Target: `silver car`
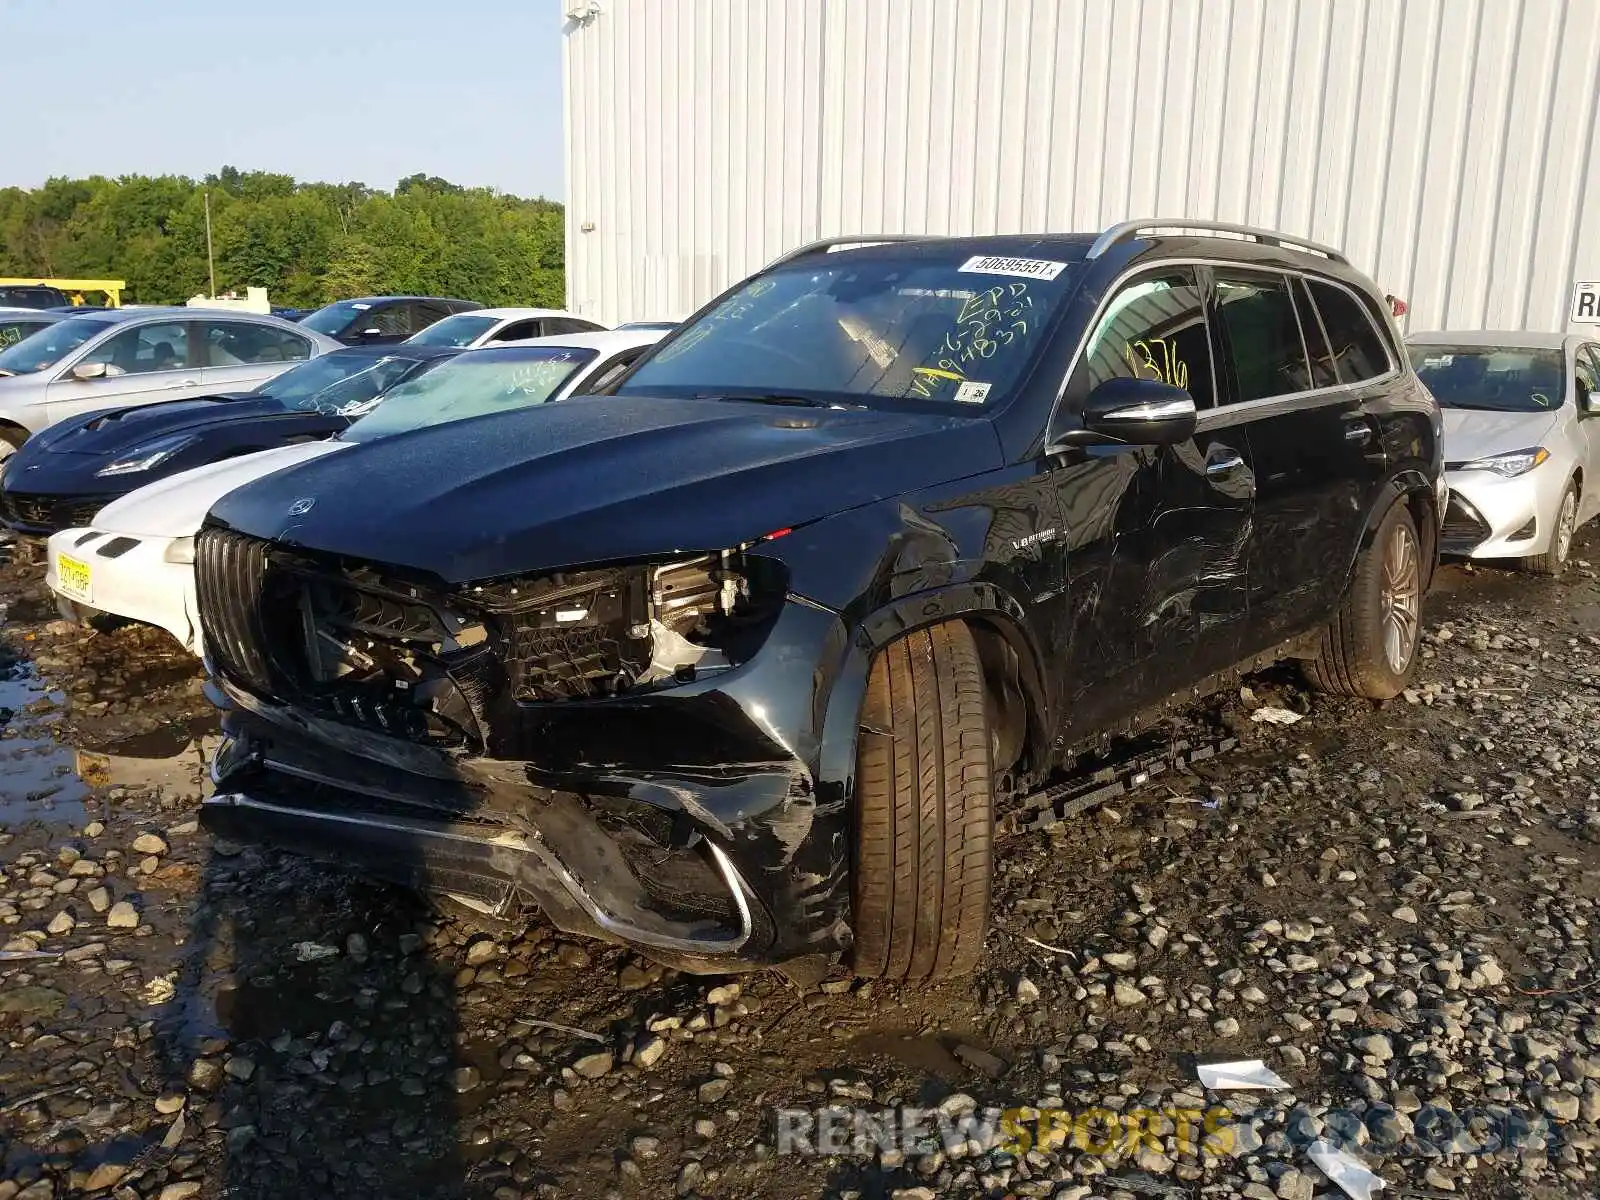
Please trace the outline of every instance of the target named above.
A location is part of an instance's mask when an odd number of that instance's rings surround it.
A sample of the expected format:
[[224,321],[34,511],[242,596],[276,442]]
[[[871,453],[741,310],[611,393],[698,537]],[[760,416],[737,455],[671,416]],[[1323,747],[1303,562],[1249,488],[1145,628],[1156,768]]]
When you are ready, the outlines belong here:
[[1416,333],[1408,341],[1415,371],[1443,408],[1446,479],[1450,494],[1441,546],[1443,552],[1485,559],[1518,559],[1527,568],[1554,576],[1564,569],[1576,528],[1600,511],[1600,367],[1600,343],[1590,336],[1532,332],[1438,332]]
[[341,347],[337,341],[272,316],[183,308],[100,309],[66,317],[0,351],[0,462],[32,435],[65,418],[93,410],[250,389],[297,363]]

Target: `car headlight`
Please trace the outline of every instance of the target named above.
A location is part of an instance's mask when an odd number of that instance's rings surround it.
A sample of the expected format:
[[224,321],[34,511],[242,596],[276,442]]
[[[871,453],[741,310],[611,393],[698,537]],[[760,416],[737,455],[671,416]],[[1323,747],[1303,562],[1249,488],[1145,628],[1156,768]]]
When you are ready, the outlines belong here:
[[178,434],[155,440],[137,447],[95,472],[98,478],[147,471],[167,460],[198,440],[197,434]]
[[192,565],[195,561],[195,536],[187,536],[175,539],[169,543],[163,555],[164,561],[175,564]]
[[1513,478],[1524,474],[1536,468],[1551,456],[1545,447],[1535,447],[1481,458],[1453,465],[1456,470],[1488,470],[1506,478]]

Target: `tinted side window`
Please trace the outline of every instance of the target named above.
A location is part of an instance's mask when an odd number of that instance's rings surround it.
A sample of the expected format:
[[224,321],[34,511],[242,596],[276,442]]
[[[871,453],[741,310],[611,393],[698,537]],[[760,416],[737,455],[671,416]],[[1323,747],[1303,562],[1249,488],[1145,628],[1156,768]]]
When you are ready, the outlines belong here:
[[1208,408],[1215,403],[1211,354],[1203,298],[1192,270],[1174,269],[1139,278],[1126,284],[1107,305],[1087,345],[1072,391],[1082,397],[1102,382],[1116,378],[1143,378],[1159,380],[1189,390],[1198,408]]
[[501,342],[517,340],[541,336],[541,322],[535,319],[514,322],[506,326],[493,337],[492,341]]
[[109,374],[139,374],[182,369],[187,365],[189,355],[188,336],[190,326],[183,321],[139,326],[120,332],[85,356],[82,362],[107,364]]
[[1329,338],[1342,382],[1353,383],[1383,375],[1390,369],[1389,358],[1372,320],[1358,300],[1349,292],[1340,287],[1312,280],[1309,285]]
[[420,301],[414,303],[413,332],[419,331],[439,320],[452,314],[452,306],[442,301]]
[[1316,309],[1311,302],[1303,280],[1295,280],[1293,284],[1294,299],[1310,361],[1312,387],[1323,388],[1336,386],[1339,382],[1335,362],[1328,344],[1327,338]]
[[598,393],[621,376],[624,371],[640,356],[647,347],[639,347],[623,352],[608,363],[582,387],[582,391],[587,394]]
[[545,321],[546,332],[551,335],[580,333],[600,330],[604,327],[582,319],[568,318],[550,318]]
[[205,365],[213,367],[225,367],[251,364],[293,362],[303,361],[310,357],[310,343],[305,337],[269,326],[246,322],[210,321],[204,325]]
[[1286,276],[1219,269],[1214,278],[1221,320],[1228,339],[1230,357],[1239,401],[1249,401],[1308,390],[1312,379]]
[[1589,396],[1600,394],[1600,347],[1586,345],[1580,348],[1576,361],[1577,403],[1580,411],[1584,409]]

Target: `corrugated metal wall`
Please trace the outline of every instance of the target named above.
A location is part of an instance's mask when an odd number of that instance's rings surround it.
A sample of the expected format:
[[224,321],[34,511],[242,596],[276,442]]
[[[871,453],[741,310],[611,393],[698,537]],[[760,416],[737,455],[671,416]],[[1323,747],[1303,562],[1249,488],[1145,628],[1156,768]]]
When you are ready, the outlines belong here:
[[[1129,216],[1190,216],[1271,226],[1341,246],[1386,289],[1411,301],[1410,326],[1564,328],[1572,280],[1600,277],[1600,0],[600,0],[597,16],[565,22],[569,299],[578,310],[608,320],[679,316],[788,247],[833,232],[1095,230]],[[588,0],[562,0],[563,15]]]

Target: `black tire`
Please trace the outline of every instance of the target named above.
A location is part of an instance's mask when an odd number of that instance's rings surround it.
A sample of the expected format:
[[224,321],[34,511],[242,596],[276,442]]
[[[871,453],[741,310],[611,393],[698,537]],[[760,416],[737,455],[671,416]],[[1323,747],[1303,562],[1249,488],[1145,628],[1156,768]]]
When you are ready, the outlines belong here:
[[856,789],[856,850],[853,875],[854,967],[859,975],[915,980],[964,974],[977,966],[989,918],[993,824],[991,741],[981,664],[970,628],[952,622],[915,632],[883,648],[872,665],[861,720]]
[[[1321,692],[1379,700],[1391,699],[1404,689],[1415,665],[1420,637],[1423,567],[1420,542],[1412,516],[1404,502],[1396,502],[1384,517],[1367,547],[1359,555],[1351,582],[1336,617],[1323,630],[1316,655],[1303,663],[1309,682]],[[1395,557],[1409,555],[1409,566],[1403,568]],[[1408,602],[1409,617],[1396,616]],[[1410,552],[1396,547],[1397,540],[1408,544]],[[1409,574],[1409,581],[1396,577]]]
[[1523,558],[1521,562],[1522,569],[1552,577],[1558,577],[1563,573],[1570,553],[1571,545],[1577,525],[1578,488],[1575,481],[1569,483],[1558,506],[1549,546],[1544,553]]

